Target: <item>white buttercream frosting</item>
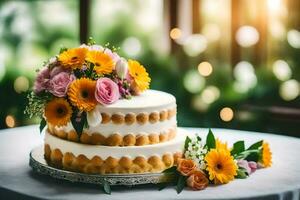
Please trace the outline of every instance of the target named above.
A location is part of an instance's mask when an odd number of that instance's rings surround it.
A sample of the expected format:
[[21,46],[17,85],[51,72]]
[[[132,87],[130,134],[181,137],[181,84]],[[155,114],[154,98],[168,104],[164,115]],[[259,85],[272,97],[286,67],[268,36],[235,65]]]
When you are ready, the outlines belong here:
[[139,146],[117,147],[104,146],[96,145],[89,145],[77,143],[61,139],[52,135],[46,131],[45,134],[45,144],[49,145],[51,149],[59,149],[63,153],[70,152],[77,156],[81,154],[85,155],[86,157],[90,159],[97,155],[104,159],[109,157],[120,158],[125,156],[130,158],[134,158],[140,156],[144,156],[142,157],[148,158],[154,155],[161,156],[168,153],[172,154],[178,152],[182,152],[184,147],[184,142],[186,137],[188,133],[182,129],[178,129],[179,134],[177,134],[176,138],[170,141],[162,143],[151,145]]
[[164,92],[153,90],[147,90],[141,94],[137,96],[134,96],[130,99],[121,99],[110,105],[96,107],[101,111],[99,112],[104,112],[110,114],[117,113],[121,113],[125,114],[130,113],[134,113],[136,114],[145,112],[146,113],[150,113],[154,111],[157,111],[176,107],[176,100],[174,96],[170,94]]
[[[87,129],[84,129],[84,132],[88,134],[98,133],[106,137],[107,137],[112,134],[117,133],[122,136],[129,135],[127,134],[138,135],[140,134],[147,135],[154,133],[161,133],[167,131],[171,128],[177,127],[177,123],[176,118],[175,116],[168,120],[162,122],[158,122],[153,124],[149,123],[142,125],[141,125],[137,123],[134,124],[129,126],[125,124],[120,125],[116,125],[111,122],[106,124],[99,124],[93,127],[92,126]],[[56,128],[58,130],[62,130],[66,132],[69,132],[74,129],[71,123],[68,124],[68,125],[64,127]]]
[[[117,113],[125,115],[129,113],[133,113],[137,114],[144,113],[149,114],[153,112],[159,112],[163,110],[173,109],[176,108],[176,100],[174,96],[170,94],[164,92],[153,90],[148,90],[138,96],[133,96],[131,100],[123,99],[119,100],[113,104],[105,106],[98,105],[92,112],[88,113],[88,117],[87,119],[90,126],[84,130],[87,134],[100,133],[104,136],[107,137],[112,134],[117,133],[123,136],[130,134],[136,135],[143,134],[147,135],[155,133],[156,134],[164,132],[169,130],[169,129],[177,126],[176,116],[175,116],[168,120],[160,121],[152,124],[148,122],[142,125],[136,123],[129,125],[124,124],[117,125],[112,122],[105,124],[101,124],[101,117],[100,113],[105,113],[111,115]],[[63,130],[61,131],[69,132],[74,129],[71,123],[68,123],[67,126],[60,127],[56,127],[57,130]]]

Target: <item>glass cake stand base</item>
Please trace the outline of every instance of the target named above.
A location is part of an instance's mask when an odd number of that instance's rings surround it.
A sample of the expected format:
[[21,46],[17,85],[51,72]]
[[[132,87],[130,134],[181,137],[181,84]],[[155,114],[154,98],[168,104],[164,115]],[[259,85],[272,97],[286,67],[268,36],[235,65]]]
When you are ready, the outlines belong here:
[[29,164],[32,168],[34,172],[41,174],[50,176],[57,179],[60,179],[72,182],[77,182],[103,185],[104,181],[105,182],[112,186],[115,185],[120,185],[129,186],[145,184],[156,184],[168,181],[167,177],[162,174],[164,173],[154,173],[132,174],[108,174],[104,175],[92,174],[88,174],[73,172],[55,168],[48,165],[44,157],[44,149],[42,145],[33,149],[30,153],[30,160]]

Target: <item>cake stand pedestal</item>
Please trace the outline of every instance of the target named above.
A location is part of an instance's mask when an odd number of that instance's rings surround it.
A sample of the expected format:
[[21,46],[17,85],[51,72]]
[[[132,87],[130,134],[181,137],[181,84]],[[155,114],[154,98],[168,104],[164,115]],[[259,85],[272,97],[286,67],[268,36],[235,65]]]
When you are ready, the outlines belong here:
[[122,185],[129,186],[145,184],[156,184],[167,181],[167,178],[161,173],[155,173],[133,174],[110,174],[104,175],[92,174],[88,174],[73,172],[55,168],[48,165],[44,157],[44,150],[42,145],[33,149],[30,154],[30,159],[29,163],[33,170],[34,171],[40,174],[47,175],[57,179],[60,179],[72,182],[88,183],[93,184],[98,184],[103,185],[104,181],[105,182],[112,186],[117,185]]

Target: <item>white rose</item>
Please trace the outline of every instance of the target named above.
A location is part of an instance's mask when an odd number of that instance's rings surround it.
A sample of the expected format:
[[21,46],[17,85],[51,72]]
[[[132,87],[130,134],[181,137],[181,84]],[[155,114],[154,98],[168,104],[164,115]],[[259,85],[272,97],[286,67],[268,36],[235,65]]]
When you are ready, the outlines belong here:
[[127,76],[128,70],[128,64],[126,60],[127,59],[121,58],[117,61],[116,66],[116,72],[118,76],[122,79],[123,79]]

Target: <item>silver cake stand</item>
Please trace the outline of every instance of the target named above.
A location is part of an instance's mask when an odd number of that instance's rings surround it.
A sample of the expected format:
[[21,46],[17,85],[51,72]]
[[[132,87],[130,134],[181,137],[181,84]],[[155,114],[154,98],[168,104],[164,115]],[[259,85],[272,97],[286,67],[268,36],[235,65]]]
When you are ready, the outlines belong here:
[[166,182],[167,178],[161,173],[155,173],[133,174],[110,174],[104,175],[90,174],[86,174],[68,171],[56,168],[49,166],[44,158],[44,150],[42,145],[33,149],[30,153],[30,160],[29,164],[35,172],[41,174],[50,176],[57,179],[60,179],[72,182],[77,182],[103,185],[104,181],[105,182],[112,186],[115,185],[122,185],[129,186],[145,184],[156,184]]

